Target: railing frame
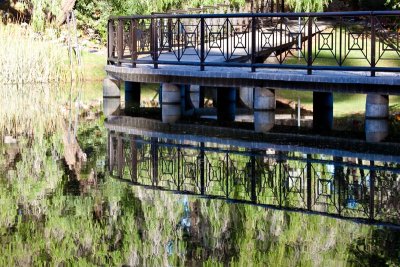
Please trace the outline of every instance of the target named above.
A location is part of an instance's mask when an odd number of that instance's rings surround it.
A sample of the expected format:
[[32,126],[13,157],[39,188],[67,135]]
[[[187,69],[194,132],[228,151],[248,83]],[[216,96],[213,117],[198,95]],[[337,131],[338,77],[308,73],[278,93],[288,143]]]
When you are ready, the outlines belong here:
[[[250,67],[252,72],[255,72],[257,68],[273,68],[306,70],[309,75],[315,70],[350,71],[368,71],[373,78],[377,72],[400,72],[400,67],[377,67],[377,30],[377,16],[391,16],[400,18],[400,11],[362,11],[360,12],[335,12],[313,13],[251,13],[229,14],[156,14],[145,16],[111,16],[108,22],[108,39],[107,37],[108,64],[115,64],[120,67],[124,63],[131,63],[131,66],[135,68],[139,64],[152,64],[156,70],[160,64],[171,65],[186,65],[199,66],[201,71],[204,71],[207,66],[240,67]],[[256,63],[257,51],[256,47],[257,37],[257,26],[260,19],[277,18],[282,20],[293,18],[304,18],[308,23],[304,27],[304,33],[307,27],[308,41],[301,41],[307,44],[307,55],[304,55],[306,61],[306,65],[286,64],[282,64],[282,60],[277,64]],[[226,62],[206,62],[207,55],[206,47],[208,35],[206,23],[206,19],[224,19],[228,25],[228,19],[234,18],[248,18],[251,24],[251,48],[249,54],[250,63]],[[158,36],[161,25],[161,19],[167,19],[168,23],[167,27],[168,31],[167,36],[169,45],[168,51],[172,52],[172,19],[177,19],[178,23],[183,19],[200,19],[198,33],[200,38],[199,51],[199,61],[181,61],[181,52],[178,48],[178,56],[177,61],[165,61],[159,60],[159,53],[163,48],[159,46],[159,40]],[[343,20],[350,17],[356,17],[369,18],[370,30],[369,35],[371,41],[370,54],[365,56],[365,60],[370,61],[368,66],[343,66],[343,61],[347,59],[343,55],[343,45],[347,45],[343,41],[342,37],[344,24]],[[329,65],[323,66],[313,64],[315,59],[313,56],[316,52],[312,50],[315,45],[313,38],[316,33],[313,29],[313,23],[316,18],[336,18],[339,23],[339,48],[334,48],[339,50],[338,60],[338,65]],[[151,55],[151,60],[140,60],[138,57],[139,53],[138,40],[138,20],[150,20],[150,50],[147,54]],[[131,53],[128,60],[124,60],[124,38],[127,38],[124,29],[124,21],[130,21],[129,38]],[[180,42],[182,32],[178,29],[178,46],[185,45]],[[228,48],[226,58],[229,59],[229,50]],[[281,40],[284,35],[281,33]],[[225,45],[228,47],[228,40]],[[160,36],[160,38],[165,38],[165,36]],[[279,42],[282,46],[283,41]],[[335,54],[334,58],[337,59]]]

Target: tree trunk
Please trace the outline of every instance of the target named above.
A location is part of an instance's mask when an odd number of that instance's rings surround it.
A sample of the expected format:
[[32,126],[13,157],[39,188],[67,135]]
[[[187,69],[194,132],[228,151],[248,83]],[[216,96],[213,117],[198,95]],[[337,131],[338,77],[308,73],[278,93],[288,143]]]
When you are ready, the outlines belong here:
[[61,4],[61,14],[57,19],[57,23],[58,25],[62,25],[66,20],[69,12],[72,11],[76,2],[76,0],[63,0]]

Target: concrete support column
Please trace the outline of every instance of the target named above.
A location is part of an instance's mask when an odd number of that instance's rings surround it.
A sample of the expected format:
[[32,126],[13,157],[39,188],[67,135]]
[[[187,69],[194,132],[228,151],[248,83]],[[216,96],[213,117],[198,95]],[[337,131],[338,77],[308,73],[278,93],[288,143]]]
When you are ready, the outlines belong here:
[[190,85],[190,91],[189,91],[191,103],[194,109],[195,108],[199,108],[200,106],[200,86],[198,85]]
[[161,98],[162,98],[161,106],[162,116],[162,122],[167,123],[173,123],[179,120],[180,119],[182,114],[181,109],[181,86],[179,85],[163,83],[162,86]]
[[369,94],[368,93],[366,101],[365,126],[366,140],[368,142],[379,142],[383,140],[388,136],[389,130],[389,125],[388,121],[389,113],[389,99],[387,95]]
[[217,91],[217,117],[219,121],[234,121],[235,119],[236,107],[236,89],[234,88],[222,87],[216,89]]
[[107,117],[111,115],[117,115],[120,111],[120,81],[110,76],[109,76],[103,80],[103,111],[105,116]]
[[275,95],[275,91],[266,88],[256,87],[253,94],[254,112],[254,127],[256,132],[267,132],[274,127],[275,119],[275,112],[276,106]]
[[251,109],[253,108],[254,98],[254,88],[252,87],[243,87],[239,88],[239,97],[242,102],[246,107]]
[[125,81],[125,113],[128,114],[132,114],[140,108],[140,103],[141,87],[140,83],[136,82],[133,82]]
[[333,127],[333,93],[329,92],[313,92],[313,126],[314,130],[321,131],[330,131]]

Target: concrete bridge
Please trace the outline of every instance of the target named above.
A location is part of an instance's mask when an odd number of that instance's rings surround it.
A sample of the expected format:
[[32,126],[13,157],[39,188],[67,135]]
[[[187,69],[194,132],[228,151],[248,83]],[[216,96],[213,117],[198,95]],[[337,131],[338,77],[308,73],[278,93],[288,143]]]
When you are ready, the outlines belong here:
[[217,116],[220,121],[234,121],[237,91],[251,93],[254,99],[249,104],[254,111],[255,131],[268,132],[274,125],[275,89],[309,90],[314,92],[314,129],[332,129],[333,119],[333,92],[367,93],[366,116],[366,129],[368,141],[381,141],[386,137],[388,130],[388,95],[400,95],[399,11],[386,12],[303,13],[198,14],[156,14],[149,16],[111,17],[108,23],[108,62],[106,69],[109,76],[104,83],[104,93],[109,115],[119,107],[119,81],[125,81],[125,96],[126,110],[140,105],[140,83],[161,83],[161,106],[163,122],[174,123],[183,115],[191,114],[190,110],[202,108],[204,87],[213,87],[217,93]]

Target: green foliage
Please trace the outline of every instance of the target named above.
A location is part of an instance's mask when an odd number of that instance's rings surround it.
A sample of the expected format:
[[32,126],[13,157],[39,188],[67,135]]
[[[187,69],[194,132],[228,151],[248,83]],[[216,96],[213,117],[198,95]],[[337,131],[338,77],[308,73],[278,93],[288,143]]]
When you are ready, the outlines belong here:
[[296,12],[319,12],[323,11],[324,7],[325,7],[333,0],[288,0],[284,3],[290,5],[288,6]]
[[[109,16],[114,15],[147,15],[156,12],[165,12],[174,9],[184,9],[194,7],[199,7],[203,5],[225,4],[225,0],[208,0],[204,1],[198,0],[190,1],[186,0],[182,1],[178,0],[163,0],[159,1],[141,0],[112,0],[108,1],[104,0],[99,1],[81,0],[77,0],[75,7],[80,28],[87,32],[91,30],[95,30],[95,32],[104,42],[106,39],[106,27]],[[229,3],[236,7],[244,4],[244,0],[234,0]]]
[[387,0],[386,2],[386,6],[390,7],[388,8],[396,9],[400,8],[400,0]]

